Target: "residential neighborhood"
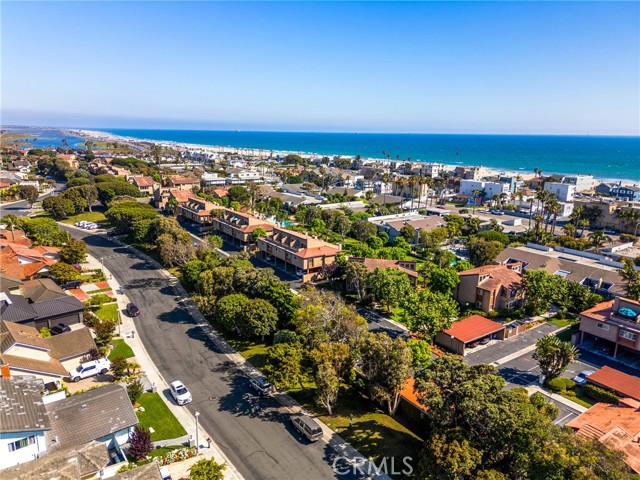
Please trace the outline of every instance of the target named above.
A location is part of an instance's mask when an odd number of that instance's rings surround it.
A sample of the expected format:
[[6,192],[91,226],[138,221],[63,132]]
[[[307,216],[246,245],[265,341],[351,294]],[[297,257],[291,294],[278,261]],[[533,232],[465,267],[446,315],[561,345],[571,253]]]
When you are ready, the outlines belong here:
[[[479,408],[534,408],[536,421],[550,425],[537,441],[572,454],[572,448],[613,451],[618,479],[640,474],[640,319],[640,249],[636,244],[640,205],[622,195],[599,193],[592,176],[504,176],[482,168],[450,168],[440,163],[200,149],[127,140],[118,145],[88,141],[82,147],[48,149],[4,148],[2,178],[9,180],[19,171],[38,180],[53,177],[57,190],[41,199],[51,184],[42,180],[28,209],[21,206],[19,183],[5,188],[0,225],[0,365],[2,369],[1,478],[28,478],[36,474],[83,478],[186,478],[195,463],[212,461],[226,478],[294,478],[299,468],[311,468],[310,478],[329,478],[334,467],[323,458],[323,449],[360,466],[356,477],[385,457],[412,457],[417,470],[444,461],[430,439],[451,442],[449,421],[434,413],[449,399],[442,372],[455,372],[454,382],[481,375],[490,391],[479,385],[455,392],[471,402],[489,402]],[[285,465],[250,456],[240,445],[294,459]],[[484,427],[490,437],[507,428],[497,417]],[[512,479],[515,458],[494,465]],[[464,406],[459,421],[467,426],[478,412]],[[474,449],[507,449],[506,444],[474,444]],[[310,419],[291,423],[298,414]]]

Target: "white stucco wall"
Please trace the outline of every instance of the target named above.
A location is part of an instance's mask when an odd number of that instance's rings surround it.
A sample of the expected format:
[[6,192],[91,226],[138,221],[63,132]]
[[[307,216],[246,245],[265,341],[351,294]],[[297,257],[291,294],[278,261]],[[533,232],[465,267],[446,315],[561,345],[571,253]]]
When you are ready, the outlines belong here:
[[[5,433],[0,433],[0,469],[11,467],[20,464],[36,459],[38,455],[46,451],[46,444],[44,431],[33,431],[31,432]],[[32,435],[35,436],[35,443],[11,452],[9,450],[9,444],[22,439],[27,438]],[[3,474],[0,474],[1,479]]]

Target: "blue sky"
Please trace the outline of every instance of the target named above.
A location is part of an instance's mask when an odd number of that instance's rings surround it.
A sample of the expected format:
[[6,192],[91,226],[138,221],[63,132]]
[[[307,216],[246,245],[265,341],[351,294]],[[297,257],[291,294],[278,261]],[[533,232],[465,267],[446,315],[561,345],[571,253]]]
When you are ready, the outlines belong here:
[[640,134],[640,10],[638,2],[511,2],[339,3],[107,2],[30,3],[2,2],[2,82],[2,123],[85,127],[182,128],[264,130],[449,133]]

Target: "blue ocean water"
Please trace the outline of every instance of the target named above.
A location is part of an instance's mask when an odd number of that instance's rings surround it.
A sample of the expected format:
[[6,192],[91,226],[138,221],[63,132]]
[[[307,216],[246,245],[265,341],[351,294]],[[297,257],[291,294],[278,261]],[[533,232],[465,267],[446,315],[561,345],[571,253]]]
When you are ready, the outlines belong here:
[[640,137],[562,136],[430,134],[379,134],[225,131],[181,130],[103,129],[103,131],[132,138],[169,141],[214,146],[244,147],[256,149],[324,154],[360,155],[364,157],[383,158],[383,150],[393,159],[411,159],[415,161],[438,162],[455,165],[481,165],[493,168],[531,173],[535,167],[546,173],[589,174],[602,179],[627,179],[640,182]]

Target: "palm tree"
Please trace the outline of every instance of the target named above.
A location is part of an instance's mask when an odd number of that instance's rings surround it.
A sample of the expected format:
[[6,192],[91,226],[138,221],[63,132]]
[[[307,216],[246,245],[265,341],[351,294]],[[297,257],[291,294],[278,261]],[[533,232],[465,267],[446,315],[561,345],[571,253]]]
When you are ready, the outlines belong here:
[[634,236],[637,236],[638,228],[640,228],[640,213],[638,210],[630,209],[621,209],[616,215],[617,218],[621,220],[623,224],[634,225],[635,227],[634,232]]
[[94,144],[94,142],[90,140],[87,140],[85,143],[86,150],[91,153],[92,152],[92,148]]
[[633,262],[628,259],[623,260],[624,266],[623,268],[618,270],[619,276],[627,282],[625,288],[627,297],[636,300],[640,299],[640,271],[635,270]]
[[476,188],[472,190],[473,197],[472,214],[475,214],[476,200],[477,197],[480,192],[480,190]]
[[599,253],[602,246],[607,242],[611,242],[611,238],[605,234],[604,228],[603,230],[599,230],[592,232],[589,236],[591,244],[594,248],[595,253]]
[[572,223],[568,223],[562,227],[563,229],[564,234],[568,236],[575,237],[575,236],[577,230],[575,226]]
[[385,188],[384,187],[383,198],[383,204],[386,204],[386,196],[388,188],[389,183],[391,178],[391,176],[389,172],[385,172],[382,176],[381,178]]

